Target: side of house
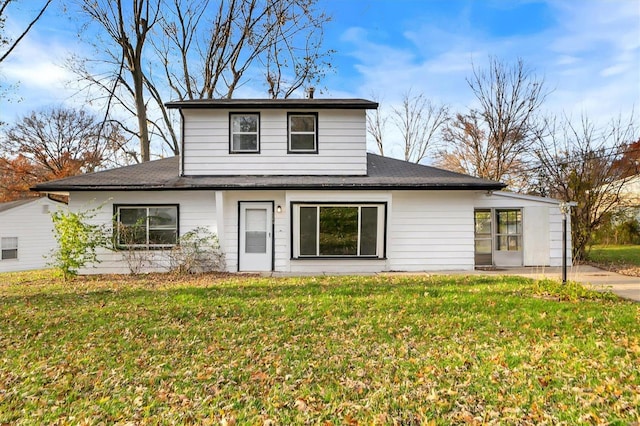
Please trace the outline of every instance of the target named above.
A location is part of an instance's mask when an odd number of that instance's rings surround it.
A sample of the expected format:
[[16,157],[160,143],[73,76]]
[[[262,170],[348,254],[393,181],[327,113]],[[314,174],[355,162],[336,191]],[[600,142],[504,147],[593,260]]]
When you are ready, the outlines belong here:
[[46,197],[24,200],[0,204],[0,272],[10,272],[46,268],[48,261],[47,257],[57,245],[53,232],[53,224],[51,218],[51,212],[61,208],[65,208],[64,204],[52,200]]

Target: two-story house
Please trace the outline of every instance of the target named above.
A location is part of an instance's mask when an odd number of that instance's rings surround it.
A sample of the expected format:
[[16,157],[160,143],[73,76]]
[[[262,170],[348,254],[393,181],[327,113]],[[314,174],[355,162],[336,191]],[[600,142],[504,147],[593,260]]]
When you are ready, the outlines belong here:
[[[68,193],[72,211],[100,207],[97,221],[125,224],[142,223],[143,229],[135,238],[135,248],[159,253],[179,243],[180,236],[197,227],[205,227],[218,235],[229,271],[268,271],[302,273],[328,273],[398,271],[469,270],[477,266],[536,265],[561,265],[561,217],[557,201],[502,192],[500,183],[366,153],[366,111],[377,108],[377,103],[361,99],[222,99],[173,102],[166,105],[179,110],[182,120],[182,156],[38,184],[35,191]],[[122,251],[103,252],[98,267],[81,272],[126,272]],[[124,239],[116,235],[122,247]]]

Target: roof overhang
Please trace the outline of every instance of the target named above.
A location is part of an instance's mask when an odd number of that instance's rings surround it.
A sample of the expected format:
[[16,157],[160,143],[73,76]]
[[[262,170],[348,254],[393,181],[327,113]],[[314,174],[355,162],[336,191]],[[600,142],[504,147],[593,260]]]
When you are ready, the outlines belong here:
[[363,99],[317,99],[312,99],[203,99],[180,101],[174,101],[165,103],[166,108],[185,109],[198,109],[202,108],[207,109],[308,109],[312,110],[323,109],[374,109],[378,108],[378,103]]

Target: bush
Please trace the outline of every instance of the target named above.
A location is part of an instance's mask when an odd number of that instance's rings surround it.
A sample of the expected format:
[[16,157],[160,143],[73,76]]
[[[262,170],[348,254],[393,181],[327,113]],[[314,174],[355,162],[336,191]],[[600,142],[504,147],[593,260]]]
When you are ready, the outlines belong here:
[[225,266],[224,257],[217,236],[206,228],[200,227],[186,233],[180,237],[179,245],[167,252],[170,260],[170,267],[173,272],[182,273],[199,273],[223,270]]
[[99,263],[95,250],[100,247],[107,248],[111,247],[108,230],[104,226],[89,224],[90,219],[95,216],[96,208],[85,212],[57,211],[52,213],[52,219],[54,227],[54,234],[59,246],[52,252],[50,265],[60,271],[65,281],[77,275],[79,269],[90,263]]

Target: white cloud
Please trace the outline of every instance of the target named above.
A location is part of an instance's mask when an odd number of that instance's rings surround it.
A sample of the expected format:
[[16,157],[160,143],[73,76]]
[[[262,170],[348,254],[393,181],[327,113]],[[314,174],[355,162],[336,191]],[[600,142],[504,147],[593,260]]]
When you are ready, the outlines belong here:
[[352,28],[346,31],[343,40],[353,44],[352,56],[356,61],[355,68],[359,75],[358,87],[353,90],[361,96],[380,92],[388,102],[396,102],[402,94],[411,88],[458,109],[474,104],[474,99],[464,79],[470,75],[472,60],[478,68],[484,66],[490,54],[507,61],[515,61],[520,56],[534,72],[544,77],[549,89],[553,90],[548,98],[546,106],[552,113],[587,114],[595,120],[607,120],[619,114],[626,114],[640,104],[640,11],[635,1],[616,1],[608,2],[587,0],[579,2],[561,0],[549,2],[552,26],[532,34],[497,38],[468,29],[464,16],[460,17],[458,27],[451,22],[414,23],[414,28],[402,32],[404,39],[397,43],[373,42],[363,28]]

